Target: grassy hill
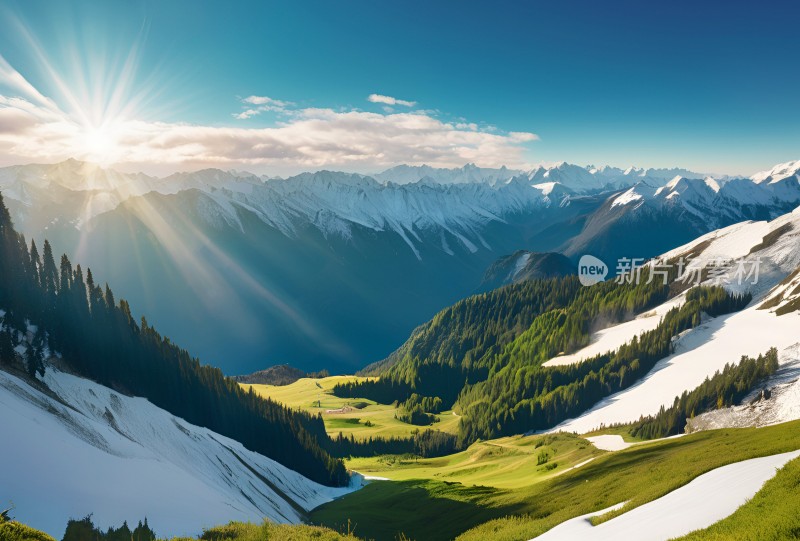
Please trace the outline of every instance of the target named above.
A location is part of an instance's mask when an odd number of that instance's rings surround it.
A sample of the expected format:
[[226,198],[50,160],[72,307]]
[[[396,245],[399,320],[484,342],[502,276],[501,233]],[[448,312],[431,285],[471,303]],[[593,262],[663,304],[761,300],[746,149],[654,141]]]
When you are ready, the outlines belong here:
[[427,479],[461,483],[466,486],[477,485],[505,489],[519,489],[564,473],[578,465],[605,454],[584,439],[572,434],[557,434],[548,436],[516,436],[476,443],[459,453],[437,458],[400,457],[396,456],[360,457],[345,461],[348,468],[370,476],[383,477],[396,481],[404,481],[416,479]]
[[55,541],[53,538],[45,533],[15,521],[7,521],[0,519],[0,539],[3,541]]
[[397,482],[374,482],[361,490],[317,508],[310,516],[315,523],[338,529],[347,524],[355,524],[357,536],[379,540],[394,540],[400,531],[412,539],[476,541],[488,539],[503,541],[530,539],[570,518],[607,508],[621,502],[628,502],[616,515],[660,497],[713,469],[742,460],[800,449],[800,421],[763,428],[729,429],[697,433],[679,438],[644,443],[619,452],[607,453],[577,468],[556,476],[529,477],[530,484],[516,488],[500,488],[445,481],[431,477]]
[[270,540],[293,541],[362,541],[350,533],[340,533],[327,528],[303,525],[282,525],[266,522],[260,525],[236,522],[216,527],[205,530],[203,534],[197,538],[174,538],[169,541],[266,541]]
[[[341,432],[346,436],[352,435],[359,440],[371,437],[407,437],[421,428],[410,424],[402,422],[395,418],[396,408],[390,404],[380,404],[372,400],[357,398],[341,398],[333,395],[332,388],[339,383],[377,379],[354,376],[331,376],[319,379],[303,378],[284,386],[239,384],[246,390],[252,389],[262,397],[269,398],[286,406],[307,411],[313,415],[320,414],[324,420],[326,431],[334,436]],[[428,428],[453,433],[457,433],[458,417],[446,410],[439,415],[440,420]]]
[[[696,433],[675,439],[658,440],[611,453],[596,451],[580,437],[566,434],[508,438],[475,444],[464,452],[435,461],[392,466],[397,481],[375,482],[356,492],[315,509],[310,516],[315,525],[289,525],[232,523],[206,530],[197,541],[261,541],[265,539],[338,541],[391,540],[519,541],[532,538],[573,517],[627,502],[622,508],[594,519],[599,523],[665,495],[702,474],[730,463],[800,449],[800,421],[762,428],[728,429]],[[730,517],[684,538],[688,541],[751,540],[767,541],[796,538],[800,528],[800,501],[795,497],[800,478],[800,458],[789,463],[753,497]],[[4,541],[54,541],[50,536],[19,523],[0,520],[0,538]],[[532,464],[539,458],[536,451],[553,452],[552,460],[563,462],[551,473]],[[174,538],[170,541],[195,541],[195,538]]]

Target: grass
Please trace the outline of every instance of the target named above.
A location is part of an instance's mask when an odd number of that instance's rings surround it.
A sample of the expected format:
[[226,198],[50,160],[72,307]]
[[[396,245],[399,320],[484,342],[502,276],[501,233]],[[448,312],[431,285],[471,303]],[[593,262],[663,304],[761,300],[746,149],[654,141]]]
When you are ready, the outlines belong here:
[[15,521],[0,521],[0,540],[5,541],[55,541],[52,537],[47,534]]
[[800,489],[800,459],[795,459],[782,467],[774,478],[766,482],[761,490],[750,500],[730,516],[705,529],[694,532],[680,539],[684,541],[725,541],[729,540],[748,541],[773,541],[800,538],[800,499],[797,494]]
[[647,441],[651,441],[641,437],[631,435],[630,430],[634,427],[634,423],[627,424],[615,425],[594,430],[594,431],[584,434],[585,437],[589,437],[601,435],[620,435],[626,443],[638,443]]
[[[570,455],[572,462],[587,455],[595,459],[576,469],[561,471],[561,475],[529,474],[522,483],[499,482],[495,485],[519,485],[514,488],[474,485],[431,478],[371,483],[363,489],[315,509],[310,516],[317,525],[291,525],[232,523],[207,530],[197,539],[201,541],[311,541],[411,540],[514,541],[530,539],[571,518],[628,501],[622,510],[603,515],[602,521],[667,494],[707,471],[742,460],[800,449],[800,420],[763,428],[723,429],[692,434],[679,438],[642,444],[614,453],[592,452],[589,447],[581,447],[581,438],[569,435],[515,437],[476,444],[463,453],[443,458],[448,464],[413,467],[401,465],[397,471],[423,472],[428,468],[450,468],[470,479],[475,473],[465,471],[468,457],[478,464],[494,464],[499,477],[503,477],[501,463],[522,456],[535,462],[540,454],[553,455],[544,466]],[[705,529],[688,534],[682,541],[771,541],[800,538],[800,458],[789,463],[752,498],[729,517]],[[4,541],[54,541],[50,536],[16,522],[0,522],[0,538]],[[175,538],[171,541],[198,541],[193,538]]]
[[800,449],[800,421],[762,428],[726,429],[702,432],[674,439],[641,444],[622,451],[604,454],[579,468],[515,489],[474,486],[432,479],[372,483],[361,490],[317,508],[311,514],[312,522],[337,529],[348,522],[355,525],[357,535],[379,541],[392,540],[401,532],[413,539],[437,541],[457,538],[461,541],[510,540],[530,539],[571,518],[610,507],[624,501],[628,502],[622,510],[604,515],[604,520],[660,497],[713,469],[742,460]]
[[[314,414],[321,414],[324,420],[327,432],[334,436],[341,432],[348,437],[351,433],[356,439],[365,439],[371,437],[407,437],[420,428],[400,421],[394,418],[396,410],[393,405],[379,404],[371,400],[361,399],[340,398],[333,395],[332,390],[337,383],[375,379],[353,376],[333,376],[319,379],[303,378],[289,385],[283,386],[239,384],[246,390],[251,388],[258,394],[290,407],[306,410]],[[431,428],[456,434],[459,418],[448,411],[438,415],[440,421],[426,428]],[[327,413],[328,410],[339,410],[347,407],[346,413]]]
[[[204,541],[299,541],[361,541],[346,531],[342,533],[326,528],[302,525],[281,525],[265,522],[259,525],[248,523],[234,522],[206,530],[198,539]],[[173,538],[172,541],[195,541],[195,538]]]
[[[558,434],[545,436],[517,436],[476,443],[464,451],[441,458],[419,459],[412,457],[384,456],[352,459],[345,462],[348,468],[364,474],[388,478],[392,480],[403,481],[415,479],[427,479],[461,483],[463,485],[479,485],[507,489],[522,488],[543,480],[559,475],[580,463],[598,456],[604,453],[583,439],[571,434]],[[539,455],[548,456],[548,461],[539,464]]]

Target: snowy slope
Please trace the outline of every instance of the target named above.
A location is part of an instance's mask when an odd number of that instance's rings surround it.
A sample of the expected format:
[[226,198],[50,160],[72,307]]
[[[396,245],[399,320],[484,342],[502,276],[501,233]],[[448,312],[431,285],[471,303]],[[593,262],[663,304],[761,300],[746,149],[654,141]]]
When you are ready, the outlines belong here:
[[[603,425],[636,421],[641,415],[655,414],[661,406],[668,406],[684,391],[693,389],[728,363],[736,363],[743,355],[756,356],[772,347],[778,348],[781,364],[797,361],[800,338],[800,312],[794,309],[780,316],[781,308],[788,306],[800,296],[800,288],[779,296],[781,291],[795,287],[800,267],[800,207],[793,212],[770,222],[746,222],[713,232],[663,256],[669,258],[696,256],[694,266],[724,259],[746,258],[750,261],[760,260],[760,275],[756,285],[745,281],[740,285],[735,278],[735,265],[726,276],[732,283],[720,283],[731,290],[752,292],[755,298],[747,308],[739,312],[712,319],[681,335],[675,343],[675,353],[660,361],[644,379],[632,387],[606,398],[577,418],[562,423],[553,429],[585,433]],[[594,338],[598,341],[589,346],[591,352],[613,349],[641,332],[647,321],[642,318],[608,329]],[[585,350],[563,361],[570,362],[587,355]],[[669,306],[661,306],[655,312],[663,313]]]
[[712,227],[719,227],[724,224],[755,217],[761,214],[776,218],[775,210],[786,209],[786,205],[800,205],[800,181],[798,177],[800,162],[779,165],[769,171],[757,174],[750,178],[733,178],[717,179],[710,177],[700,178],[677,175],[665,184],[658,184],[649,179],[642,179],[624,193],[614,197],[612,207],[627,206],[638,209],[644,205],[647,211],[652,212],[680,209]]
[[632,336],[638,336],[656,328],[665,314],[673,308],[681,305],[684,301],[684,295],[680,295],[648,312],[641,314],[632,320],[600,330],[592,334],[589,345],[571,354],[557,356],[545,362],[542,366],[560,366],[574,364],[579,362],[607,352],[614,351],[630,340]]
[[399,165],[373,175],[375,179],[383,183],[390,182],[398,184],[416,183],[422,179],[428,179],[434,182],[445,184],[484,182],[491,184],[507,180],[523,171],[513,170],[504,167],[498,168],[482,168],[472,164],[467,164],[461,168],[436,168],[425,165],[419,166]]
[[800,359],[800,342],[797,342],[791,355],[795,360],[784,364],[776,373],[761,384],[742,400],[741,404],[708,412],[687,420],[687,432],[730,427],[765,426],[781,423],[800,418]]
[[172,195],[198,189],[205,197],[201,210],[211,226],[225,224],[240,228],[239,210],[246,209],[291,238],[298,229],[310,224],[328,236],[350,238],[353,226],[361,226],[377,231],[395,231],[417,255],[424,231],[449,232],[468,253],[487,243],[481,233],[489,223],[502,222],[524,213],[535,213],[538,209],[565,206],[577,195],[630,189],[615,199],[614,206],[624,209],[645,205],[649,210],[680,207],[697,220],[708,222],[703,231],[772,210],[777,213],[787,210],[779,205],[800,200],[800,187],[795,173],[786,163],[751,179],[710,179],[682,169],[656,170],[583,167],[564,162],[523,172],[506,169],[488,169],[469,164],[457,169],[438,169],[425,166],[398,166],[371,177],[331,171],[305,173],[286,179],[269,179],[247,173],[210,169],[158,178],[120,173],[90,164],[70,160],[59,164],[18,166],[0,169],[0,190],[13,202],[12,218],[29,236],[52,224],[67,223],[79,229],[89,227],[93,218],[118,207],[122,202],[151,193]]
[[146,518],[160,536],[198,534],[205,527],[233,520],[300,522],[303,513],[352,489],[323,487],[269,459],[245,449],[239,443],[176,418],[142,398],[128,397],[92,382],[49,367],[43,380],[53,394],[46,394],[8,373],[0,371],[0,411],[3,439],[0,474],[0,501],[13,501],[17,518],[60,538],[68,519],[91,514],[100,528]]
[[620,505],[599,512],[585,515],[564,522],[535,539],[539,541],[575,540],[590,541],[615,541],[633,539],[640,541],[664,541],[685,535],[695,530],[708,527],[732,514],[758,492],[766,481],[775,476],[776,470],[800,455],[800,450],[787,453],[752,459],[717,468],[698,477],[687,484],[658,499],[640,506],[597,526],[592,526],[588,519],[615,509]]

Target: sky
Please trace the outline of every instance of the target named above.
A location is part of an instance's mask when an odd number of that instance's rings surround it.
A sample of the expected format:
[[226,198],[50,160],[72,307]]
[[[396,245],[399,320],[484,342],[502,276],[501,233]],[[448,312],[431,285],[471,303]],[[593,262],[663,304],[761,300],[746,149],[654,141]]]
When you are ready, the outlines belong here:
[[519,168],[559,161],[581,164],[652,167],[683,167],[707,173],[748,174],[800,157],[800,68],[800,43],[795,36],[800,4],[794,2],[682,1],[562,1],[558,2],[332,1],[252,2],[160,1],[54,2],[10,0],[0,5],[0,165],[57,161],[71,157],[156,174],[211,167],[284,175],[306,170],[331,169],[370,173],[401,163],[454,167],[470,162],[489,167],[504,165]]

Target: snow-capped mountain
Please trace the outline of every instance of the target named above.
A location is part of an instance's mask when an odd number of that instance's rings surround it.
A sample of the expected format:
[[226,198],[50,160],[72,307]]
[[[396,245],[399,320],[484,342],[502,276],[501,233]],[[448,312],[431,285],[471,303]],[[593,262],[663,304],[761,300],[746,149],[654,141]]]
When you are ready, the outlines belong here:
[[662,251],[712,230],[745,220],[762,220],[776,218],[800,205],[800,184],[797,167],[792,168],[785,164],[770,171],[755,175],[751,178],[691,178],[676,176],[664,184],[643,180],[627,189],[609,197],[601,207],[588,218],[582,232],[559,248],[566,254],[572,256],[590,253],[613,259],[621,256],[636,257],[651,257],[654,249]]
[[[683,334],[676,340],[674,353],[660,361],[640,383],[605,399],[577,418],[565,422],[554,429],[584,433],[600,426],[636,421],[641,415],[655,415],[661,406],[669,407],[677,395],[693,389],[728,363],[737,363],[743,354],[754,357],[773,347],[778,349],[781,368],[776,375],[781,381],[767,384],[781,386],[774,402],[766,401],[745,415],[739,410],[722,419],[719,413],[707,422],[731,427],[744,418],[760,423],[781,422],[795,418],[800,409],[800,388],[785,385],[800,378],[800,232],[800,206],[792,212],[770,221],[745,221],[703,235],[682,246],[663,254],[657,259],[663,261],[692,260],[691,268],[718,267],[720,272],[706,273],[703,283],[722,286],[737,292],[749,291],[754,299],[744,310],[712,319]],[[634,320],[597,332],[589,346],[571,355],[554,359],[550,364],[570,364],[598,353],[615,350],[642,332],[656,327],[666,310],[682,302],[680,295]],[[683,275],[691,281],[696,274],[690,270]],[[744,265],[747,274],[742,275],[738,261]]]
[[758,184],[767,183],[775,183],[793,177],[797,178],[797,177],[800,172],[800,160],[796,160],[776,165],[772,169],[756,173],[749,178]]
[[210,192],[223,184],[243,191],[248,184],[262,184],[266,179],[246,173],[226,172],[215,170],[203,170],[190,173],[180,173],[161,179],[140,173],[130,174],[102,168],[94,164],[75,160],[69,160],[55,164],[37,164],[0,168],[0,190],[18,227],[27,234],[32,235],[45,228],[56,227],[84,228],[96,216],[114,209],[130,198],[142,196],[149,193],[174,194],[190,189],[198,189]]
[[[193,535],[208,527],[234,520],[261,522],[264,518],[283,523],[302,522],[305,512],[347,492],[353,488],[329,488],[316,483],[266,457],[250,451],[237,442],[173,416],[144,399],[127,396],[93,382],[48,366],[41,385],[35,386],[14,374],[0,370],[0,416],[3,420],[2,467],[0,471],[0,499],[15,502],[18,518],[35,524],[58,539],[68,519],[93,515],[94,522],[103,528],[146,515],[155,531],[178,535]],[[27,463],[33,470],[19,466]]]
[[491,184],[505,181],[523,172],[522,171],[509,169],[505,167],[497,168],[482,168],[472,164],[468,164],[460,168],[436,168],[425,165],[419,166],[399,165],[373,175],[374,178],[381,182],[392,182],[398,184],[405,184],[414,183],[424,179],[437,183],[448,184],[483,182]]
[[[480,247],[493,249],[481,232],[490,223],[502,223],[515,216],[541,209],[569,205],[571,190],[514,178],[499,184],[482,182],[443,184],[432,182],[426,177],[410,184],[380,183],[371,177],[326,171],[306,173],[284,180],[277,180],[257,185],[248,184],[244,190],[225,188],[208,192],[222,207],[228,204],[252,211],[265,222],[289,236],[296,234],[298,229],[311,224],[325,236],[338,236],[347,239],[352,238],[354,228],[361,227],[377,232],[393,232],[403,240],[416,257],[420,258],[420,246],[426,233],[435,232],[443,239],[439,244],[442,251],[452,254],[456,249],[473,253]],[[229,224],[239,224],[235,214],[229,211]]]
[[[654,256],[716,228],[745,219],[767,219],[796,207],[797,176],[781,176],[792,168],[784,165],[754,178],[716,179],[681,170],[651,170],[558,164],[525,172],[467,166],[456,170],[401,166],[374,176],[327,171],[305,173],[284,179],[212,169],[160,178],[119,173],[70,160],[61,164],[0,168],[0,187],[18,230],[40,242],[47,236],[55,248],[90,266],[98,278],[115,284],[118,294],[133,301],[133,307],[194,352],[232,373],[249,373],[268,364],[289,362],[305,370],[352,370],[389,353],[413,327],[447,305],[475,291],[488,267],[500,257],[520,250],[563,253],[574,260],[587,252],[605,259]],[[212,323],[207,313],[219,313]]]
[[[472,252],[485,241],[477,231],[490,222],[504,222],[509,216],[543,207],[568,205],[571,196],[619,189],[638,183],[662,186],[664,177],[654,170],[581,167],[563,162],[550,167],[541,166],[524,173],[505,168],[488,169],[469,164],[459,169],[438,169],[427,166],[397,166],[373,177],[326,171],[302,174],[283,180],[232,171],[208,170],[174,174],[162,179],[121,173],[71,159],[60,164],[19,166],[0,169],[0,185],[18,227],[30,236],[51,225],[86,228],[94,217],[114,209],[127,200],[149,194],[173,195],[196,189],[204,194],[202,206],[209,225],[241,226],[238,215],[241,210],[251,211],[263,221],[290,236],[299,228],[311,223],[325,235],[350,236],[352,225],[364,226],[375,231],[392,231],[402,237],[411,250],[418,254],[418,231],[439,229],[451,235],[462,248]],[[442,242],[444,252],[452,250]]]

